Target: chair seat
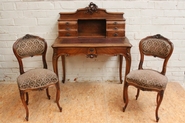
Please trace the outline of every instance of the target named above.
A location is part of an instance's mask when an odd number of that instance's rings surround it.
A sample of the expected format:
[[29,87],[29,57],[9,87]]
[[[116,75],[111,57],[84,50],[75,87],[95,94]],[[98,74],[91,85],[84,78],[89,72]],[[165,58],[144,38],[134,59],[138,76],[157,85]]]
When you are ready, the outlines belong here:
[[126,76],[126,81],[129,83],[133,83],[135,85],[146,89],[148,88],[152,89],[150,88],[155,89],[165,89],[168,81],[167,77],[153,70],[135,70],[131,72]]
[[58,82],[58,78],[56,74],[52,71],[47,69],[34,69],[30,70],[21,75],[17,78],[17,82],[20,89],[21,90],[32,89],[43,88],[47,86],[55,83]]

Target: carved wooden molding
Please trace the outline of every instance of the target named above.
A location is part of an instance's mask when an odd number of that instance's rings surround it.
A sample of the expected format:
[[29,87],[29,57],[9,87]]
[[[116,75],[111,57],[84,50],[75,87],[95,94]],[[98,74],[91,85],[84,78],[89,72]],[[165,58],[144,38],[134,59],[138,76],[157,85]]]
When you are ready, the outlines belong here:
[[162,38],[164,38],[161,34],[157,34],[152,37],[159,39]]
[[92,2],[91,2],[87,8],[86,6],[87,10],[87,13],[94,14],[92,13],[97,12],[98,6]]

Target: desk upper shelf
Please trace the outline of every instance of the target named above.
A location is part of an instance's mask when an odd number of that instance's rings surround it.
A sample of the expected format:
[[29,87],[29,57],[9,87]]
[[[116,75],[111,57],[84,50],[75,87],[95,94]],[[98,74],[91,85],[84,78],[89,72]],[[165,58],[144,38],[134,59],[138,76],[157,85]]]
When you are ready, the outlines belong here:
[[125,37],[125,19],[123,16],[124,13],[122,12],[108,12],[104,9],[98,8],[95,4],[91,3],[90,3],[89,7],[79,9],[78,8],[76,12],[60,12],[60,17],[58,20],[58,37],[68,38],[89,37],[97,37],[112,38],[116,38]]

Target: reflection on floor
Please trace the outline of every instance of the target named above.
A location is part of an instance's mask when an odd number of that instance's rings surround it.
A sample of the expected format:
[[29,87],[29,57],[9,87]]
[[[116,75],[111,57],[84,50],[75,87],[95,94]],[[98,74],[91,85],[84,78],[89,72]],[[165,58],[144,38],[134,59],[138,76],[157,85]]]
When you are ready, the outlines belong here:
[[[60,103],[63,109],[63,112],[59,112],[58,108],[55,102],[55,87],[51,87],[50,90],[51,100],[48,100],[45,91],[34,91],[30,92],[30,98],[29,105],[30,114],[29,123],[150,123],[155,122],[156,94],[155,92],[145,92],[141,91],[140,95],[137,101],[135,99],[136,89],[130,85],[129,90],[129,98],[130,100],[126,112],[121,112],[124,105],[122,98],[122,94],[123,84],[98,82],[70,83],[69,82],[64,84],[60,83],[61,89],[61,94]],[[160,123],[183,123],[185,120],[185,90],[177,83],[169,82],[164,97],[163,101],[159,109]],[[16,83],[10,83],[0,82],[0,123],[19,123],[26,122],[24,118],[25,116],[25,110],[20,99],[19,94]]]

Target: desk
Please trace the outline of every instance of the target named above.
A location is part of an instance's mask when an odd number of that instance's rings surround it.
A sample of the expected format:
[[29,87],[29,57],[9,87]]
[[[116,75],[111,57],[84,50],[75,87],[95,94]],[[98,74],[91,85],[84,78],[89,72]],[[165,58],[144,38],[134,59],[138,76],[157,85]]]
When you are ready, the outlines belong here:
[[118,55],[120,57],[119,74],[121,84],[122,82],[122,66],[123,56],[125,57],[126,63],[125,75],[127,75],[129,73],[131,64],[131,60],[130,49],[132,45],[131,45],[126,37],[124,38],[57,38],[52,46],[53,50],[53,57],[52,59],[54,72],[58,75],[58,59],[61,55],[62,60],[63,74],[62,82],[64,83],[66,74],[65,71],[65,57],[68,56],[80,54],[82,54],[86,55],[87,58],[92,58],[96,57],[101,54],[106,54],[116,56],[114,55]]
[[108,12],[104,9],[100,8],[95,4],[91,2],[88,7],[77,9],[77,12],[59,12],[60,16],[58,20],[58,36],[52,46],[53,50],[53,57],[52,59],[54,72],[58,75],[58,64],[57,62],[60,55],[62,59],[63,75],[62,81],[64,84],[66,75],[65,68],[65,57],[72,55],[82,54],[87,56],[87,58],[92,58],[96,57],[101,54],[115,55],[119,56],[120,60],[119,71],[120,83],[122,83],[122,67],[123,55],[126,60],[126,66],[125,75],[129,73],[131,64],[131,59],[130,50],[132,46],[129,42],[125,35],[125,19],[123,16],[124,12]]

